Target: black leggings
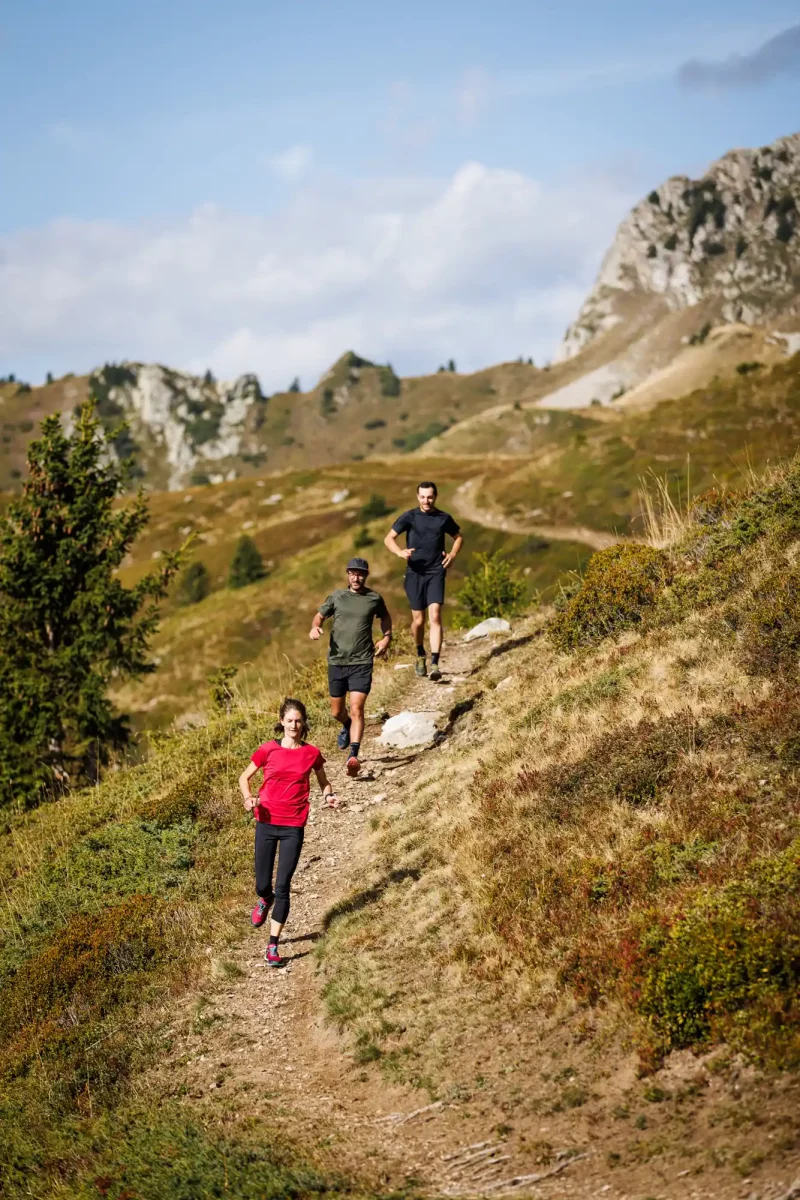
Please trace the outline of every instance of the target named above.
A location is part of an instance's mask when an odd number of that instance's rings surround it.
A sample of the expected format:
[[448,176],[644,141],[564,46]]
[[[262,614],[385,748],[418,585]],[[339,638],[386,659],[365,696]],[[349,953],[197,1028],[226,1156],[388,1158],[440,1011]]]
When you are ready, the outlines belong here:
[[255,862],[256,894],[263,898],[269,898],[273,894],[272,879],[276,853],[279,843],[278,866],[274,889],[275,900],[271,916],[274,921],[284,924],[290,911],[290,886],[292,877],[297,867],[304,839],[304,827],[283,826],[257,822],[255,836]]

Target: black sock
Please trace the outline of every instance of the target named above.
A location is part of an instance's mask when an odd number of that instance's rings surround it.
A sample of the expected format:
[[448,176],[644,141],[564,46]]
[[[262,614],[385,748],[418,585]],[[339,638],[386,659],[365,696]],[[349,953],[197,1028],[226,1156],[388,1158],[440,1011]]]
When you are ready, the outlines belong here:
[[433,666],[438,665],[439,661],[440,652],[431,652],[431,661]]
[[269,940],[269,945],[277,947],[279,940],[279,935],[270,935]]
[[350,749],[350,757],[358,758],[359,751],[360,747],[360,742],[352,742]]
[[340,722],[345,730],[349,730],[352,722],[352,717],[348,716]]
[[417,645],[417,657],[425,657],[425,649],[424,645]]

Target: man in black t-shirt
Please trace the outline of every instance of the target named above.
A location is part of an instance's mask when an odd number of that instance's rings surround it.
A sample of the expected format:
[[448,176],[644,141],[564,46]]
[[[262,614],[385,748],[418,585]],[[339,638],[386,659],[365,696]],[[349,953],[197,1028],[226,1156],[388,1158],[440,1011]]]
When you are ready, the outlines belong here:
[[[388,549],[406,562],[405,589],[412,611],[411,627],[417,650],[416,672],[420,677],[427,674],[424,641],[425,614],[427,610],[430,626],[431,666],[430,678],[434,681],[442,679],[439,664],[442,641],[441,609],[444,602],[446,571],[460,550],[463,540],[459,527],[450,514],[443,512],[436,507],[437,489],[434,482],[421,482],[417,490],[418,507],[405,512],[395,522],[383,542]],[[399,546],[397,536],[403,533],[407,534],[407,548]],[[445,535],[451,536],[454,540],[449,553],[445,546]]]

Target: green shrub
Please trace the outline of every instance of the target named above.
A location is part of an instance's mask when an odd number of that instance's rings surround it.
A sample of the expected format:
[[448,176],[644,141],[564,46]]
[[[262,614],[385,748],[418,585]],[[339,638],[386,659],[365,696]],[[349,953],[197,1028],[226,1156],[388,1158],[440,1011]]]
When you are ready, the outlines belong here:
[[369,431],[385,427],[387,423],[383,418],[375,418],[364,423],[364,428]]
[[251,537],[243,534],[238,540],[230,567],[228,583],[230,587],[236,589],[246,586],[263,578],[266,573],[261,555]]
[[763,368],[763,364],[756,361],[744,361],[737,364],[736,369],[737,373],[741,375],[746,375],[761,369]]
[[393,444],[404,452],[409,453],[419,448],[428,441],[440,435],[449,427],[439,421],[432,421],[424,429],[415,431],[403,437],[397,437],[393,439]]
[[510,617],[519,613],[525,605],[527,588],[518,570],[510,565],[498,552],[493,554],[479,553],[475,556],[478,566],[466,578],[455,598],[470,617],[478,621],[493,617]]
[[176,602],[182,605],[189,605],[197,603],[204,599],[209,593],[211,589],[211,578],[207,567],[201,561],[194,561],[181,575],[176,592]]
[[392,510],[386,501],[383,495],[376,493],[372,493],[369,498],[361,508],[358,514],[358,518],[363,522],[367,522],[371,520],[381,518],[389,514]]
[[561,650],[570,650],[593,643],[640,622],[648,609],[652,607],[670,574],[669,561],[663,552],[648,546],[636,544],[621,544],[597,553],[590,560],[580,590],[552,620],[548,631],[553,644]]
[[664,243],[664,248],[669,251],[673,251],[677,248],[678,242],[678,234],[674,232],[668,236]]
[[114,1007],[139,997],[147,972],[175,953],[174,938],[169,937],[167,911],[156,898],[134,895],[96,914],[73,916],[44,949],[25,960],[4,990],[4,1001],[0,1018],[0,1037],[5,1044],[0,1052],[0,1071],[15,1073],[30,1057],[48,1046],[65,1049],[80,1043],[88,1028],[105,1018]]
[[358,550],[365,549],[375,544],[375,539],[371,537],[368,529],[362,526],[353,539],[353,549]]
[[396,397],[400,395],[401,391],[401,382],[393,370],[392,366],[389,364],[378,368],[378,373],[382,395],[389,397]]
[[785,1067],[800,1062],[800,839],[781,854],[757,860],[740,880],[704,890],[690,905],[670,915],[651,913],[649,924],[632,937],[623,952],[629,967],[625,984],[626,997],[647,1020],[658,1037],[669,1048],[686,1047],[720,1037]]
[[208,680],[209,688],[209,699],[213,713],[231,712],[234,700],[234,694],[231,684],[238,672],[238,665],[225,665],[210,675]]
[[320,400],[320,412],[323,418],[327,418],[336,412],[336,406],[333,389],[329,388],[325,388],[322,393]]
[[771,675],[787,671],[796,672],[800,655],[800,570],[796,567],[791,569],[784,567],[770,573],[756,588],[743,606],[744,613],[741,630],[741,652],[743,663],[750,674]]

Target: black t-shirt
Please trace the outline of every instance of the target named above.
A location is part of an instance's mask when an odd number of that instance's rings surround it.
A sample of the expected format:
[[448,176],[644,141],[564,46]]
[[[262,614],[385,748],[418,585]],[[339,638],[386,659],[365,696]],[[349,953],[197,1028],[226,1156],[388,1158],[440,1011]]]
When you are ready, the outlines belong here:
[[423,512],[419,507],[405,512],[394,522],[392,529],[399,534],[405,532],[407,536],[407,547],[413,548],[415,552],[407,562],[407,568],[423,573],[441,568],[446,533],[454,538],[460,534],[460,528],[451,515],[435,508],[428,512]]

